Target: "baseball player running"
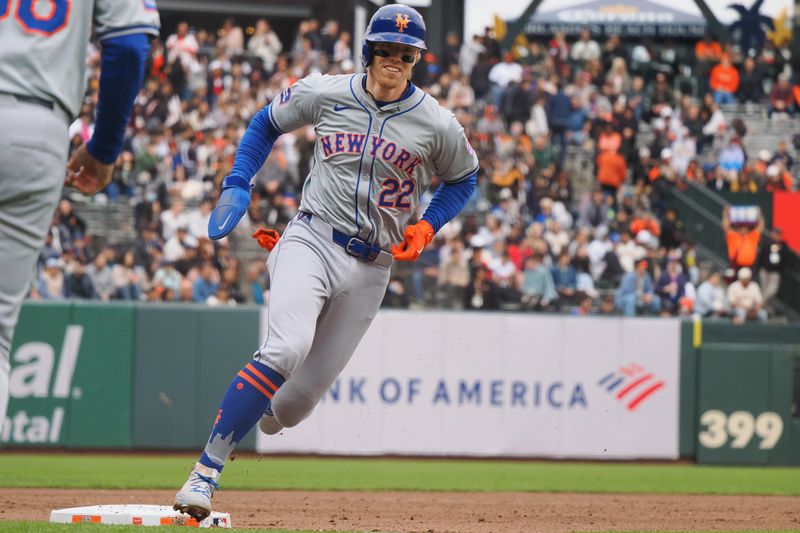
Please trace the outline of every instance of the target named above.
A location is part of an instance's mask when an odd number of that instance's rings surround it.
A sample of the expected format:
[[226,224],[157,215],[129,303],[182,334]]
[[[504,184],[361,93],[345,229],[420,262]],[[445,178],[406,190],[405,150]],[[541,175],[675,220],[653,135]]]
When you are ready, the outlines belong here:
[[[88,195],[103,189],[110,180],[114,163],[123,145],[124,129],[143,78],[150,35],[159,35],[159,18],[154,0],[52,0],[45,2],[30,0],[0,0],[0,159],[0,316],[0,425],[6,416],[9,390],[9,351],[22,300],[28,291],[35,263],[62,191],[62,181]],[[84,94],[86,53],[93,22],[102,49],[102,69],[95,131],[90,141],[76,150],[67,165],[66,181],[64,164],[68,157],[68,123],[78,115]]]
[[[388,284],[392,260],[414,261],[442,226],[457,215],[474,192],[478,162],[456,118],[408,80],[425,47],[425,24],[417,10],[398,4],[381,7],[370,20],[361,50],[366,74],[329,76],[311,75],[297,82],[254,116],[238,148],[232,173],[224,180],[221,196],[208,225],[211,239],[222,238],[234,228],[249,206],[250,180],[263,164],[279,135],[312,123],[317,135],[313,165],[304,184],[300,212],[280,237],[272,230],[255,234],[264,246],[272,249],[268,261],[271,284],[267,336],[253,358],[234,378],[223,399],[204,452],[175,498],[174,508],[201,520],[210,513],[212,496],[226,462],[235,447],[257,422],[264,433],[273,434],[306,418],[347,363],[378,310]],[[420,221],[409,225],[422,193],[428,189],[434,173],[442,182]]]

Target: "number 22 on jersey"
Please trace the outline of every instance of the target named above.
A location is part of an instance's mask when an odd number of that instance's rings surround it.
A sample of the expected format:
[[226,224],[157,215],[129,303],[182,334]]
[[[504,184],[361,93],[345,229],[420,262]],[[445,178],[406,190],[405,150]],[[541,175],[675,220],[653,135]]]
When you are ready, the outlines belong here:
[[46,36],[50,36],[60,31],[66,27],[69,17],[72,0],[0,0],[0,21],[4,21],[13,12],[16,20],[25,32]]
[[379,195],[379,199],[378,206],[387,208],[408,209],[411,207],[411,203],[407,201],[408,196],[414,192],[415,184],[413,180],[407,179],[401,182],[391,177],[384,180],[382,190]]

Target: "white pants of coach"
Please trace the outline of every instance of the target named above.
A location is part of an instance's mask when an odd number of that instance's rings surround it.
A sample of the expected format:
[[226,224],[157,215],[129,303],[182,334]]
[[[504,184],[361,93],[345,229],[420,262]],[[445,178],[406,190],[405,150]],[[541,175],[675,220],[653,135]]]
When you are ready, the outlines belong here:
[[9,391],[10,348],[21,305],[34,279],[36,261],[62,191],[68,151],[67,118],[58,109],[52,110],[42,105],[20,101],[12,95],[0,94],[0,427],[6,417]]

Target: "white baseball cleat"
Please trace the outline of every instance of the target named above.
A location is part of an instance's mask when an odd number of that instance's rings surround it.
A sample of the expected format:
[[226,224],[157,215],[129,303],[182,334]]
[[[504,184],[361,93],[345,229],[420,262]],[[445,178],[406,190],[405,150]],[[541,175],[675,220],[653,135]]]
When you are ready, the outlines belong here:
[[205,519],[211,512],[211,501],[214,491],[220,489],[218,484],[221,474],[218,470],[203,465],[198,462],[193,469],[184,485],[175,497],[174,510],[187,514],[194,518],[199,522]]

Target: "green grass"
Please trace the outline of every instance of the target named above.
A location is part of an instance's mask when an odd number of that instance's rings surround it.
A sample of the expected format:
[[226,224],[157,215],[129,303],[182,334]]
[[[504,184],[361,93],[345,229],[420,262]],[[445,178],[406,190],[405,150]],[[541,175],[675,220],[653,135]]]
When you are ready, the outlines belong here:
[[[262,490],[277,489],[322,490],[496,491],[614,493],[795,495],[800,495],[800,468],[776,467],[730,467],[664,464],[588,463],[513,461],[297,458],[244,457],[230,463],[225,470],[222,483],[223,490]],[[195,460],[194,456],[74,455],[3,454],[0,458],[0,487],[102,488],[107,489],[176,489],[181,485]]]

